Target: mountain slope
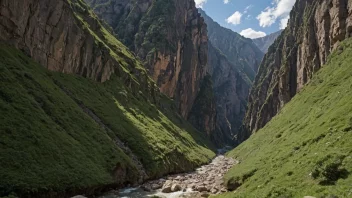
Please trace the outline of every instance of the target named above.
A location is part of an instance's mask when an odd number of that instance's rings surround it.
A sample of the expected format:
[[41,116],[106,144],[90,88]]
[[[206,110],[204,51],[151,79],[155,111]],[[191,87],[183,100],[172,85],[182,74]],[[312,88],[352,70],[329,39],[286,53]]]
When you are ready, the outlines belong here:
[[112,35],[107,25],[98,20],[86,4],[79,0],[25,0],[17,1],[1,0],[0,31],[0,76],[2,84],[0,88],[0,133],[1,137],[0,144],[0,177],[5,179],[0,179],[0,196],[5,196],[12,192],[21,197],[65,197],[78,193],[89,195],[112,187],[138,183],[149,178],[154,178],[172,172],[188,171],[210,160],[215,154],[210,150],[212,146],[205,136],[197,131],[175,112],[177,108],[170,99],[160,93],[142,65],[125,46]]
[[240,164],[232,168],[226,175],[226,183],[229,188],[236,191],[225,194],[219,197],[298,197],[308,196],[321,197],[351,197],[352,169],[352,116],[352,68],[351,64],[352,58],[352,39],[345,42],[327,59],[327,63],[313,77],[309,84],[286,105],[277,116],[272,119],[269,123],[246,141],[227,155],[240,159]]
[[253,80],[257,72],[260,63],[264,55],[253,42],[252,40],[244,37],[236,33],[229,29],[222,27],[207,15],[203,10],[199,9],[199,11],[204,19],[207,25],[208,35],[209,39],[214,47],[219,49],[234,66],[240,71],[246,74],[249,79]]
[[245,114],[248,94],[251,84],[250,76],[254,76],[257,67],[262,56],[262,52],[256,47],[250,39],[246,39],[238,34],[222,27],[211,19],[204,11],[200,10],[200,12],[204,18],[208,26],[209,37],[208,48],[208,73],[212,76],[213,88],[215,94],[216,112],[216,121],[215,130],[211,139],[219,145],[223,145],[225,144],[232,145],[237,142],[236,137],[243,118]]
[[253,39],[253,41],[263,53],[267,53],[269,48],[274,42],[279,35],[284,31],[282,30],[279,31],[274,33],[273,33],[264,37],[258,38],[257,39]]
[[247,99],[251,83],[245,74],[239,71],[236,66],[231,63],[221,51],[213,46],[211,42],[209,42],[209,58],[208,62],[209,66],[209,73],[211,74],[213,83],[216,107],[216,125],[215,130],[211,139],[218,145],[225,145],[223,144],[231,145],[238,144],[236,137],[243,118],[245,114]]
[[97,15],[111,25],[117,34],[116,36],[127,46],[142,60],[150,75],[155,81],[162,92],[175,100],[183,117],[187,118],[199,91],[202,81],[206,74],[207,56],[207,30],[203,18],[199,16],[193,0],[170,0],[166,1],[144,0],[107,1],[105,0],[86,0],[94,10]]
[[291,100],[311,78],[315,72],[319,70],[326,61],[328,56],[332,50],[336,49],[339,43],[345,39],[352,36],[352,2],[348,0],[341,0],[337,1],[329,0],[315,0],[309,1],[301,0],[297,0],[290,15],[290,20],[287,27],[270,48],[268,52],[265,56],[260,66],[259,71],[252,88],[249,98],[248,110],[244,121],[245,131],[244,138],[261,128],[276,115],[285,104]]

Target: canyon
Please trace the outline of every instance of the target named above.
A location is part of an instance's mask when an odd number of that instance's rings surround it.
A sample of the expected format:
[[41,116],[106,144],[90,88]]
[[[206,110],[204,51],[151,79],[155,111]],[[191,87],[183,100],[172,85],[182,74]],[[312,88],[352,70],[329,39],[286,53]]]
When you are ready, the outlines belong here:
[[297,0],[293,8],[286,28],[262,38],[249,39],[217,23],[191,0],[0,0],[0,179],[0,197],[8,198],[23,197],[105,197],[217,197],[222,198],[245,197],[351,197],[352,147],[351,140],[352,122],[352,75],[351,70],[352,38],[352,2],[348,0]]

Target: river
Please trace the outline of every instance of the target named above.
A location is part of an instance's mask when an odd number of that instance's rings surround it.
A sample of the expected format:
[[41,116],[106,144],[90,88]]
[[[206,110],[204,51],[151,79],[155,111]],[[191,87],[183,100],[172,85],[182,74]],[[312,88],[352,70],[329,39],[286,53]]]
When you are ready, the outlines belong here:
[[226,157],[223,155],[219,155],[213,159],[211,163],[200,167],[193,172],[181,174],[172,175],[156,180],[150,181],[145,183],[139,187],[133,188],[127,188],[112,192],[102,196],[99,198],[146,198],[150,197],[171,198],[184,198],[188,197],[191,198],[202,197],[206,197],[212,194],[217,194],[222,193],[227,191],[223,183],[223,177],[226,172],[233,166],[238,162],[231,158]]

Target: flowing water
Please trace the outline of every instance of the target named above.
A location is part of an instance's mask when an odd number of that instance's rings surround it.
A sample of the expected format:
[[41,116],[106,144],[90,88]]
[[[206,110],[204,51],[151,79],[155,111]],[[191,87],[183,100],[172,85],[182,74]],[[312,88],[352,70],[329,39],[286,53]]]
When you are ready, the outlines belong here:
[[[223,176],[231,167],[237,163],[237,161],[231,158],[228,158],[222,155],[218,155],[211,163],[203,166],[199,168],[193,172],[168,176],[162,179],[151,181],[148,182],[139,187],[133,188],[128,188],[122,189],[118,191],[112,192],[102,196],[99,198],[146,198],[150,197],[171,198],[179,198],[190,197],[188,198],[200,197],[204,194],[218,194],[227,191],[223,185]],[[170,185],[179,185],[181,190],[174,192],[166,193],[162,193],[161,187],[168,183],[169,181]],[[160,189],[152,190],[151,186],[158,185]],[[142,189],[150,189],[147,191]]]

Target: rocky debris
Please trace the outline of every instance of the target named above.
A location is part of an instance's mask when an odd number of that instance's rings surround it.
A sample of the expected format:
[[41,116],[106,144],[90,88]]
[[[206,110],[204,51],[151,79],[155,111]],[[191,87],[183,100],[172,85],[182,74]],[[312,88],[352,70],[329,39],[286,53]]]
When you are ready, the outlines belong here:
[[169,193],[179,191],[186,191],[191,188],[192,192],[183,194],[181,197],[207,197],[211,194],[217,194],[222,193],[227,191],[224,185],[223,181],[223,177],[226,172],[233,166],[238,162],[231,158],[223,157],[225,156],[220,155],[213,160],[210,164],[198,168],[195,172],[168,176],[166,179],[161,179],[148,182],[142,185],[143,189],[154,190],[156,189],[152,187],[160,187],[162,193]]
[[77,195],[75,196],[70,198],[88,198],[82,195]]
[[287,27],[274,43],[269,49],[262,62],[248,100],[248,109],[244,121],[244,129],[243,139],[248,138],[251,134],[260,129],[274,117],[286,103],[287,103],[295,96],[321,67],[326,63],[331,52],[338,48],[340,42],[352,36],[352,1],[348,0],[313,0],[309,1],[303,0],[297,0],[291,12],[290,20]]

